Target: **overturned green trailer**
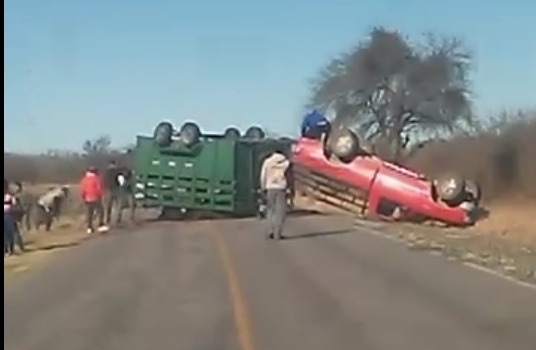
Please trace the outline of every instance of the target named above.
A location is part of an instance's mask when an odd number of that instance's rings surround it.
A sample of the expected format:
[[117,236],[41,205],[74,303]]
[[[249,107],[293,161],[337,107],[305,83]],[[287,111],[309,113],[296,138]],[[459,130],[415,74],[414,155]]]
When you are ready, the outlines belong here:
[[204,134],[196,123],[186,122],[179,130],[174,130],[172,123],[164,122],[158,125],[151,136],[138,136],[133,153],[133,168],[136,179],[134,196],[138,207],[155,208],[162,208],[164,216],[169,213],[210,212],[239,217],[256,215],[258,210],[260,171],[263,159],[276,148],[290,154],[291,144],[290,140],[266,138],[261,128],[250,127],[243,135],[236,128],[229,128],[222,134]]

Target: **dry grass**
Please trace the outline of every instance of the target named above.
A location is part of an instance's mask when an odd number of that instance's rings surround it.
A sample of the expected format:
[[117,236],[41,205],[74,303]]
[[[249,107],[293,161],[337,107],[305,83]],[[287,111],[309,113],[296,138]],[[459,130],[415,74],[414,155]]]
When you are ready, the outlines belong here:
[[[73,186],[71,196],[67,202],[61,219],[54,224],[50,232],[32,230],[28,232],[22,232],[28,251],[25,253],[4,259],[4,279],[11,277],[15,274],[39,267],[50,257],[56,253],[77,245],[87,236],[83,229],[82,220],[82,204],[77,194],[77,188]],[[38,185],[24,186],[24,190],[31,195],[37,197],[46,191],[55,184],[40,184]]]
[[532,203],[514,202],[503,201],[490,205],[490,217],[478,223],[475,227],[471,228],[472,232],[484,232],[499,234],[509,239],[521,241],[526,241],[533,242],[536,238],[536,221],[534,217],[536,210],[536,204]]
[[4,279],[12,277],[15,274],[28,271],[32,269],[38,268],[51,256],[56,253],[77,245],[83,241],[88,236],[82,228],[82,223],[80,219],[71,217],[71,218],[62,218],[50,232],[38,231],[22,232],[26,243],[27,252],[12,257],[4,258]]
[[385,227],[385,232],[396,236],[406,242],[409,248],[419,250],[435,251],[444,255],[449,258],[477,264],[493,269],[516,278],[536,284],[536,233],[528,231],[524,234],[514,231],[496,229],[495,223],[489,223],[480,227],[469,229],[443,229],[406,224],[398,225],[389,225]]
[[473,263],[487,267],[527,282],[536,283],[536,222],[530,219],[536,211],[536,205],[532,204],[512,203],[501,203],[490,206],[491,216],[487,219],[470,228],[441,228],[409,224],[401,224],[385,225],[384,231],[405,241],[410,249],[433,251],[443,254],[449,258]]
[[410,167],[417,169],[432,177],[449,172],[456,172],[465,177],[476,181],[481,185],[485,199],[489,201],[506,200],[510,201],[514,196],[536,204],[536,163],[534,159],[534,150],[536,150],[536,117],[523,119],[501,125],[500,130],[490,131],[470,136],[460,137],[444,142],[438,142],[429,144],[406,161]]

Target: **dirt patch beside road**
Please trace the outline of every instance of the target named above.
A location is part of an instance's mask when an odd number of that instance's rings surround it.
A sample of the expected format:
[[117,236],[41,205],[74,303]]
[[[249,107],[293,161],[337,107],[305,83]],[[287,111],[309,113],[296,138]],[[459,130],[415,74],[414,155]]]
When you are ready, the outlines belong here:
[[490,207],[491,216],[471,228],[443,228],[409,224],[389,224],[384,226],[382,230],[403,240],[411,249],[433,251],[443,254],[449,258],[477,264],[497,271],[527,282],[536,283],[536,222],[534,218],[536,211],[536,206],[528,204],[515,203],[517,204],[498,204]]
[[[478,264],[527,282],[536,283],[536,205],[529,202],[501,202],[490,206],[490,216],[473,227],[469,228],[451,228],[435,227],[405,223],[392,223],[382,222],[373,224],[374,229],[395,237],[405,242],[410,249],[425,251],[432,251],[452,259]],[[325,204],[302,198],[296,198],[296,206],[317,210],[324,213],[343,213],[342,211]]]
[[28,271],[32,269],[39,268],[49,257],[58,252],[80,244],[88,236],[83,229],[79,219],[65,218],[56,224],[55,228],[49,232],[41,231],[32,231],[23,233],[27,251],[23,253],[10,257],[4,258],[4,280],[18,273]]

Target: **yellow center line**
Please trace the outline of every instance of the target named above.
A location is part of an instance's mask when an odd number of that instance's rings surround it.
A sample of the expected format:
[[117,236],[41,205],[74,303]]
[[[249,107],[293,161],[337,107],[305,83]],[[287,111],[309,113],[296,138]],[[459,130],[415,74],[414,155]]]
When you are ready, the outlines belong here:
[[231,301],[232,303],[235,323],[236,333],[240,350],[255,350],[253,338],[253,334],[247,306],[237,273],[232,260],[230,251],[221,235],[215,232],[213,235],[216,242],[221,260],[222,260],[224,272],[227,278]]

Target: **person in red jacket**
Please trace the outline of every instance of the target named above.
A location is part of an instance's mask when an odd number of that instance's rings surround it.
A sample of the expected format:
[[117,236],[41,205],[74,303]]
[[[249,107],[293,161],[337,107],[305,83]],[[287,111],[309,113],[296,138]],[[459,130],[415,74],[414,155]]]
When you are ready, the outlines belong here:
[[104,191],[101,177],[100,176],[96,167],[90,166],[81,180],[80,185],[81,196],[86,206],[86,215],[87,233],[94,233],[94,221],[96,216],[98,223],[98,232],[106,232],[109,228],[104,223],[103,206],[102,202]]

